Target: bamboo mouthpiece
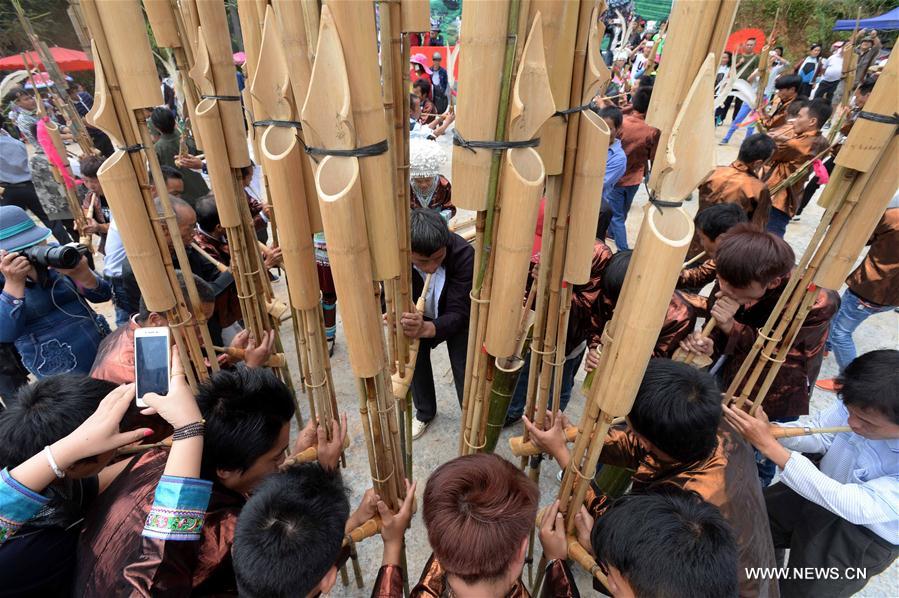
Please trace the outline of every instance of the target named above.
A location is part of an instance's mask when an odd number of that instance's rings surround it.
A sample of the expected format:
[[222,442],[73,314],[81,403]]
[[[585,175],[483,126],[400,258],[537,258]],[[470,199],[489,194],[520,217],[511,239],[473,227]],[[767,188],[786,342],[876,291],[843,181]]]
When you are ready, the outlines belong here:
[[[285,459],[281,466],[281,470],[292,466],[315,461],[318,459],[317,447],[313,446],[292,455]],[[344,439],[343,447],[345,451],[350,445],[349,435]]]
[[116,449],[116,456],[123,456],[139,454],[155,448],[166,448],[171,447],[172,443],[171,437],[169,437],[160,442],[142,445],[127,446]]
[[[518,436],[509,438],[509,445],[513,455],[520,457],[525,456],[534,456],[544,452],[532,441],[524,441],[522,436]],[[570,443],[575,441],[578,431],[578,427],[574,425],[566,427],[564,431],[566,442]]]
[[852,431],[849,426],[841,426],[817,428],[803,427],[786,427],[771,425],[771,431],[774,437],[778,439],[783,438],[788,438],[819,434],[828,434],[847,433]]
[[343,544],[345,546],[351,543],[357,543],[362,541],[379,533],[381,529],[381,520],[379,516],[375,516],[356,528],[352,530],[345,536]]

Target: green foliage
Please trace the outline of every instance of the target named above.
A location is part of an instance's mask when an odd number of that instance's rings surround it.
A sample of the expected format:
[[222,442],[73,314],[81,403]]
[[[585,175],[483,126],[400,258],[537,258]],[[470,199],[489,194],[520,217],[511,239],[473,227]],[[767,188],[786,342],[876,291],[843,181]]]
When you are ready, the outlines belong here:
[[[837,19],[855,19],[860,13],[862,19],[873,17],[885,12],[893,7],[895,0],[742,0],[735,19],[734,30],[750,27],[759,28],[769,34],[774,23],[775,16],[780,8],[777,38],[778,44],[785,47],[788,59],[795,60],[804,56],[808,45],[814,42],[822,43],[826,50],[833,41],[847,39],[851,32],[835,32],[831,30]],[[894,37],[881,35],[881,39]]]
[[[21,0],[22,7],[29,17],[38,36],[50,46],[58,46],[77,49],[81,47],[66,11],[68,4],[65,0]],[[32,48],[17,18],[15,10],[9,0],[1,0],[0,5],[0,55],[4,56],[23,51],[30,51]]]

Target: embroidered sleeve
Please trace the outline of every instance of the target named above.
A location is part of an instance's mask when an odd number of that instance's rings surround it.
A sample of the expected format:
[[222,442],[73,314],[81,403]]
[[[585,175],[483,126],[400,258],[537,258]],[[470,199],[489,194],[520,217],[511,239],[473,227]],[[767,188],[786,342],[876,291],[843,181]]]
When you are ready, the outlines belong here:
[[49,502],[49,498],[42,496],[15,480],[9,473],[8,469],[4,468],[0,473],[0,545],[7,540],[45,505]]
[[195,541],[200,539],[213,483],[205,480],[163,475],[156,489],[154,502],[148,515],[142,534],[145,537],[167,540],[184,541]]

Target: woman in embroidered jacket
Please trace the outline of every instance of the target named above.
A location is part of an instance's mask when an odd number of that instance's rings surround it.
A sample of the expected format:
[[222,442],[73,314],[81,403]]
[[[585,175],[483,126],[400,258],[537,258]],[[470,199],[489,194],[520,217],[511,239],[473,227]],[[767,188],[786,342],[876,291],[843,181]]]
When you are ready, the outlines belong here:
[[410,170],[411,200],[410,209],[423,208],[436,209],[448,222],[456,213],[456,208],[452,202],[452,189],[451,184],[445,177],[440,174],[440,168],[447,158],[436,142],[414,137],[410,142]]

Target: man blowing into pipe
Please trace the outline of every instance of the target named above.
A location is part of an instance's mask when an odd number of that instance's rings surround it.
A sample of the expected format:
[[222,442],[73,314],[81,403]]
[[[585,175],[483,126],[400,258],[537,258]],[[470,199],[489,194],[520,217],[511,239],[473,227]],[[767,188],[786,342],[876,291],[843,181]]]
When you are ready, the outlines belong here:
[[[704,500],[717,507],[735,532],[737,544],[740,595],[777,597],[776,581],[748,578],[746,568],[775,566],[774,549],[769,530],[765,528],[765,508],[751,447],[731,426],[722,421],[721,395],[713,376],[689,365],[660,358],[650,360],[625,426],[614,426],[606,438],[598,461],[603,464],[633,469],[632,493],[656,490],[672,485],[696,493]],[[524,420],[535,444],[555,459],[563,469],[568,467],[571,457],[564,435],[565,417],[560,412],[553,416],[549,412],[544,421],[548,429],[540,430],[528,420]],[[576,516],[579,541],[585,548],[590,546],[590,533],[594,518],[603,517],[609,506],[608,497],[592,488],[587,493],[586,504]]]
[[410,213],[412,276],[412,295],[416,298],[421,295],[425,278],[432,274],[423,315],[416,311],[404,313],[400,322],[407,338],[421,340],[411,386],[416,415],[412,422],[413,438],[420,437],[436,415],[437,407],[433,372],[430,360],[430,350],[445,341],[451,364],[457,397],[461,405],[465,372],[474,254],[472,247],[460,236],[450,232],[444,219],[436,210],[416,209]]
[[[726,388],[736,375],[788,283],[795,263],[795,256],[791,247],[781,238],[744,224],[735,227],[721,237],[716,254],[717,282],[709,300],[710,315],[716,319],[716,327],[709,338],[695,332],[680,345],[686,350],[724,358],[721,374],[722,384]],[[835,291],[820,289],[810,311],[765,398],[765,408],[773,421],[791,421],[808,412],[810,393],[820,370],[830,320],[837,311],[839,300]],[[767,485],[775,474],[771,461],[762,461],[759,467],[763,485]]]

